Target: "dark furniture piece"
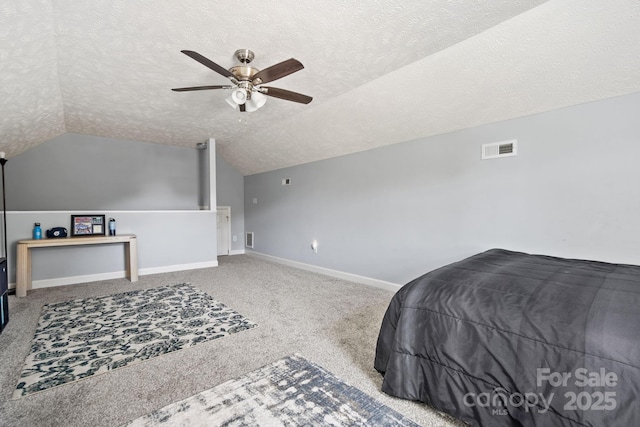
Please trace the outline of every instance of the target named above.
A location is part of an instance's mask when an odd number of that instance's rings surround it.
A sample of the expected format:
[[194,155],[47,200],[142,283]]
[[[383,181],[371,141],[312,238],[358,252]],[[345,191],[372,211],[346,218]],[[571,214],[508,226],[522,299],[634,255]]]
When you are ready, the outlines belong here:
[[384,317],[377,345],[375,368],[384,375],[382,390],[390,395],[424,402],[474,426],[640,426],[640,266],[570,259],[493,249],[425,274],[401,288],[393,298]]
[[6,258],[0,258],[0,333],[3,331],[9,320],[8,295],[8,288],[7,265]]
[[6,202],[5,179],[5,165],[7,162],[4,152],[0,152],[0,163],[2,179],[3,221],[3,248],[2,258],[0,258],[0,334],[4,330],[9,320],[8,295],[8,282],[7,259],[8,254],[7,245],[7,221]]

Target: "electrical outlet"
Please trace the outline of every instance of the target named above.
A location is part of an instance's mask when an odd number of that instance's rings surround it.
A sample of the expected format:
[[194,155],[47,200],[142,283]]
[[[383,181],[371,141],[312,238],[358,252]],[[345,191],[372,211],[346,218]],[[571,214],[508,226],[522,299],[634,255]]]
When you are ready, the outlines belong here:
[[232,237],[232,241],[235,242],[237,242],[237,235],[233,235]]

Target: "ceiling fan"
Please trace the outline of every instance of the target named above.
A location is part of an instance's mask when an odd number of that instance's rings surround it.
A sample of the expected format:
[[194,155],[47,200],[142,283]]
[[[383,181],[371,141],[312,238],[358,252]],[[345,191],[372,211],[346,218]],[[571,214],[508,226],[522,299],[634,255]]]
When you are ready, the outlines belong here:
[[264,105],[266,101],[265,95],[290,101],[306,104],[312,102],[312,97],[291,91],[273,87],[262,86],[263,84],[271,82],[303,69],[303,65],[294,58],[289,59],[261,70],[257,69],[250,65],[255,56],[251,50],[245,49],[240,49],[235,52],[235,56],[241,64],[226,69],[198,53],[190,50],[182,50],[181,52],[230,80],[233,85],[220,85],[177,88],[171,89],[178,92],[217,89],[232,89],[231,95],[226,100],[234,109],[238,108],[242,111],[251,112],[256,110]]

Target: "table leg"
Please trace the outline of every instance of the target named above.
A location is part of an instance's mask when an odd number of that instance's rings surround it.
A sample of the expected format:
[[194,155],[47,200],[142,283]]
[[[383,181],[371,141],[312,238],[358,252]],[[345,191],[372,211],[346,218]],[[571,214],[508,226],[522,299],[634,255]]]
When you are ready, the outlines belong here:
[[27,294],[27,290],[31,289],[31,254],[29,249],[26,244],[17,243],[17,248],[16,292],[16,297],[25,297]]
[[138,270],[137,247],[137,239],[134,237],[128,241],[125,245],[126,267],[126,272],[127,276],[131,282],[138,282]]

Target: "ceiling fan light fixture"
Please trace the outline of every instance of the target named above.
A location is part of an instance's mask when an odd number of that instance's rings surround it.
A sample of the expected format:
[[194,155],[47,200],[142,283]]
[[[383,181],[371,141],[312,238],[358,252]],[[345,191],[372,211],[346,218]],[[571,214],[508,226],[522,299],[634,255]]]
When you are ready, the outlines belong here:
[[225,101],[232,107],[230,108],[236,109],[238,108],[238,104],[233,100],[232,95],[229,95],[229,96],[225,98]]
[[244,104],[247,100],[247,92],[245,89],[241,88],[237,88],[232,91],[231,96],[232,100],[238,105]]
[[265,105],[267,97],[263,94],[256,91],[251,92],[251,97],[247,100],[245,104],[247,112],[251,112],[256,110],[260,108]]

